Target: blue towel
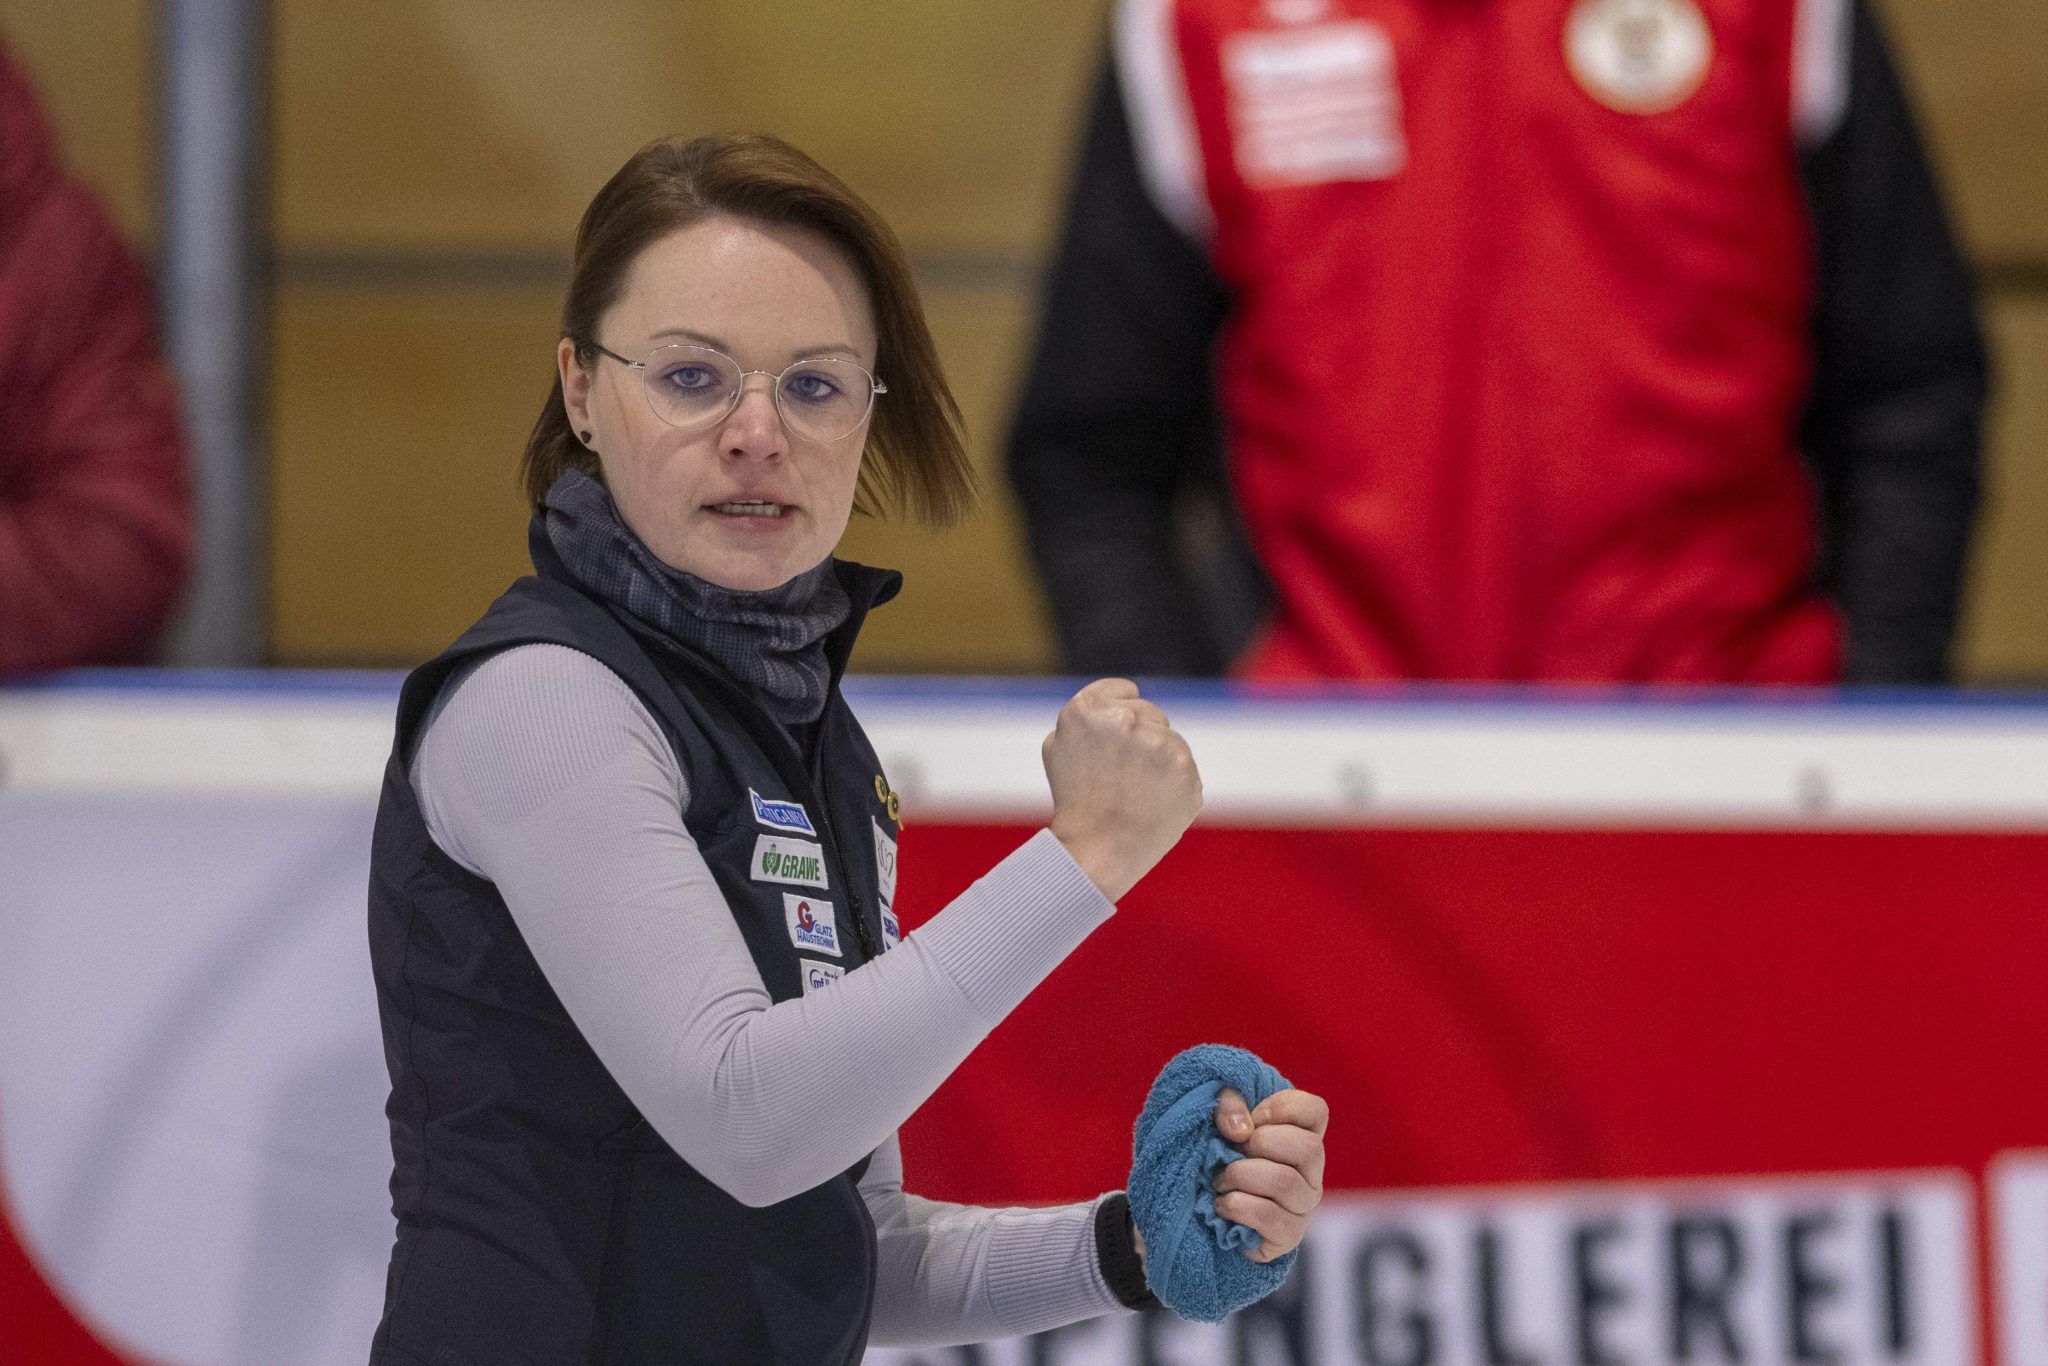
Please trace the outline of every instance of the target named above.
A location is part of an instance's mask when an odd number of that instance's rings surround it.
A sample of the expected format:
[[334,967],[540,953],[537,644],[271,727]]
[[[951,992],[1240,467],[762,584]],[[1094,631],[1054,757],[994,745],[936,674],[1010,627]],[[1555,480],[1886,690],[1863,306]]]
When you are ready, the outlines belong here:
[[1170,1060],[1155,1081],[1136,1124],[1128,1198],[1134,1223],[1144,1237],[1147,1283],[1158,1300],[1183,1318],[1213,1323],[1271,1293],[1283,1283],[1295,1258],[1293,1251],[1269,1263],[1253,1263],[1243,1252],[1258,1247],[1261,1235],[1216,1213],[1213,1182],[1225,1166],[1244,1155],[1223,1140],[1213,1120],[1219,1093],[1225,1087],[1237,1088],[1250,1108],[1290,1083],[1250,1051],[1207,1043],[1188,1049]]

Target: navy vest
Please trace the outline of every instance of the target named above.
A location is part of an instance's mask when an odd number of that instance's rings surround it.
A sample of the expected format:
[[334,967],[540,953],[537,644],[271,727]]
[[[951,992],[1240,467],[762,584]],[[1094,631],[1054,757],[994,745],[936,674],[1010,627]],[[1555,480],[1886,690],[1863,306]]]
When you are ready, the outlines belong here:
[[632,687],[672,744],[691,791],[683,822],[711,867],[771,996],[779,1002],[825,987],[892,945],[896,824],[887,779],[837,686],[865,612],[896,594],[897,574],[836,562],[855,610],[828,642],[833,679],[825,712],[803,747],[721,667],[588,593],[567,573],[536,521],[530,537],[537,576],[519,579],[455,645],[406,679],[376,824],[370,890],[370,939],[388,1069],[397,1235],[372,1362],[456,1366],[552,1366],[645,1363],[854,1363],[864,1351],[875,1281],[875,1231],[855,1185],[867,1163],[769,1208],[746,1208],[693,1170],[654,1132],[594,1055],[531,955],[494,884],[463,869],[433,844],[407,778],[418,734],[443,683],[465,663],[520,644],[557,643],[592,655]]

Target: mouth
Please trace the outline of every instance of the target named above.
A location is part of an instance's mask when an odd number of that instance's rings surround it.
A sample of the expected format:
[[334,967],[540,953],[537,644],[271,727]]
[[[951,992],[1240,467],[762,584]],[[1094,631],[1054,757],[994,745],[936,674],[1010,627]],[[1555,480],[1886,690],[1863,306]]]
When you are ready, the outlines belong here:
[[763,500],[736,500],[706,506],[708,511],[721,516],[740,518],[781,518],[786,512],[794,510],[791,506]]

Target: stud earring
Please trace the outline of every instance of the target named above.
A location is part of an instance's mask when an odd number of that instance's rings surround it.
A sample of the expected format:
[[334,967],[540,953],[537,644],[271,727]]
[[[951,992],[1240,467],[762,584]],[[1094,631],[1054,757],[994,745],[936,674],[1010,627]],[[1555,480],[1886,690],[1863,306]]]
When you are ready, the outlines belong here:
[[588,446],[593,434],[589,431],[584,431],[579,434],[582,442]]

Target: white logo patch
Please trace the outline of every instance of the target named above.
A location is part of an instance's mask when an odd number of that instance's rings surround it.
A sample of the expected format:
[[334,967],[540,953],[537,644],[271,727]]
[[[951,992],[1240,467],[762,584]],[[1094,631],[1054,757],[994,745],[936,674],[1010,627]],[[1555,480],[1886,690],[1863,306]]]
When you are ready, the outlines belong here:
[[784,893],[785,916],[792,943],[795,947],[816,949],[836,955],[841,953],[836,927],[835,909],[830,902],[798,894]]
[[752,865],[752,880],[829,888],[820,844],[778,836],[757,836]]
[[886,912],[893,904],[897,880],[897,843],[879,824],[871,819],[874,834],[879,896],[882,909]]
[[817,833],[804,807],[799,802],[765,799],[750,788],[749,795],[756,821],[773,829],[816,837]]
[[1620,113],[1653,114],[1675,108],[1691,96],[1705,79],[1715,49],[1710,27],[1695,0],[1579,0],[1566,23],[1564,45],[1567,64],[1580,85],[1601,104]]
[[1237,164],[1248,183],[1265,188],[1390,178],[1405,166],[1406,149],[1393,43],[1377,24],[1356,20],[1267,32],[1243,32],[1227,38],[1223,54]]
[[799,959],[804,995],[808,996],[840,980],[844,975],[844,968],[835,965]]
[[901,941],[900,922],[893,912],[886,910],[882,912],[881,920],[885,953]]

